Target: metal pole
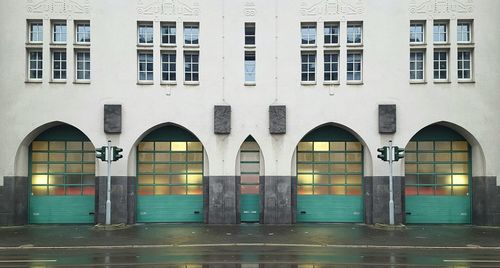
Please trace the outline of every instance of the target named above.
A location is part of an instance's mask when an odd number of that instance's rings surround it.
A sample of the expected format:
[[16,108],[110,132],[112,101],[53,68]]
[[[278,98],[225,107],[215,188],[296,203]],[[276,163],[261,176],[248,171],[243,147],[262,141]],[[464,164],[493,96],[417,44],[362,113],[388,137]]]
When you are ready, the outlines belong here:
[[394,225],[394,209],[393,190],[393,175],[392,171],[393,171],[392,167],[394,158],[393,151],[392,140],[390,140],[389,143],[389,164],[390,168],[389,185],[389,192],[390,196],[389,207],[389,219],[390,225]]
[[106,151],[107,157],[106,156],[107,164],[107,191],[106,210],[106,225],[110,225],[111,223],[111,178],[110,174],[111,170],[111,155],[112,157],[111,150],[111,142],[112,141],[108,140],[107,153]]

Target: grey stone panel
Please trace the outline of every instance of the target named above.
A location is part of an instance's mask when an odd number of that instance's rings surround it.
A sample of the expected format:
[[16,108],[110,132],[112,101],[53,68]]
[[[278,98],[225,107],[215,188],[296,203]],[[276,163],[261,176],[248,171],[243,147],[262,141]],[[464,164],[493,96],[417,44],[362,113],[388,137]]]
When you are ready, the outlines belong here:
[[137,202],[136,196],[137,178],[135,177],[128,177],[127,181],[128,185],[127,194],[128,195],[127,200],[128,213],[127,220],[127,224],[135,224],[136,222],[136,200]]
[[373,178],[371,177],[364,177],[363,191],[364,193],[364,210],[365,214],[364,218],[365,224],[373,224],[373,200],[372,196],[373,192]]
[[298,181],[297,180],[297,176],[292,176],[291,179],[291,190],[292,194],[291,199],[291,206],[292,218],[292,222],[294,225],[297,221],[297,185]]
[[[128,202],[129,193],[129,177],[123,176],[111,176],[111,224],[125,223],[125,224],[129,223],[129,209],[131,204]],[[96,192],[96,222],[103,224],[105,223],[106,215],[107,186],[107,177],[101,176],[97,177]],[[134,180],[132,176],[130,180]],[[131,213],[135,213],[135,209]]]
[[379,105],[379,133],[389,134],[391,133],[395,133],[396,131],[396,105]]
[[259,189],[260,199],[259,197],[260,203],[260,208],[259,219],[259,223],[262,224],[264,223],[264,216],[265,198],[265,176],[260,176],[259,179]]
[[237,224],[236,209],[237,208],[236,201],[236,180],[235,176],[209,176],[209,203],[208,224]]
[[208,224],[209,214],[210,207],[209,206],[209,178],[208,176],[204,176],[203,179],[203,200],[204,218],[204,223]]
[[[377,223],[388,224],[389,222],[389,176],[373,176],[372,179],[372,223]],[[395,214],[395,224],[402,224],[404,221],[404,194],[403,196],[404,188],[404,177],[394,176],[393,179],[393,194]]]
[[230,134],[231,130],[231,106],[227,105],[218,105],[214,106],[214,133],[217,134]]
[[264,188],[264,224],[292,224],[292,201],[291,180],[292,180],[290,176],[266,176],[264,182],[265,187]]
[[106,104],[104,106],[104,132],[106,133],[113,134],[117,134],[121,133],[122,125],[122,105]]
[[472,220],[473,224],[477,225],[500,226],[500,188],[496,182],[496,177],[492,176],[479,176],[472,178]]
[[241,222],[241,207],[240,203],[241,197],[240,199],[241,193],[241,176],[236,176],[235,179],[236,200],[236,223],[240,224]]
[[269,107],[269,128],[270,134],[286,134],[286,106],[284,105],[272,105],[270,106]]
[[21,176],[4,176],[4,185],[0,187],[0,225],[23,225],[28,223],[28,178]]

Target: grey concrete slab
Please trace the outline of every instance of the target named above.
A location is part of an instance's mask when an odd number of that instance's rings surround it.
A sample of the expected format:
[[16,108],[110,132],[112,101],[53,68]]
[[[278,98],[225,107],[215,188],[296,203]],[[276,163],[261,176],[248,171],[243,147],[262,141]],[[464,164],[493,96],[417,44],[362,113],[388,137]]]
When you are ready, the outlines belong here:
[[270,106],[269,107],[269,128],[270,134],[286,134],[286,106],[284,105],[272,105]]
[[235,224],[237,221],[236,186],[236,176],[209,176],[209,194],[208,192],[209,200],[208,224]]
[[105,104],[104,107],[104,132],[106,133],[113,134],[117,134],[121,133],[122,125],[122,105],[116,104]]
[[[130,223],[131,218],[135,220],[135,199],[129,200],[129,196],[132,198],[136,195],[131,192],[135,189],[132,185],[135,177],[117,176],[111,176],[111,223]],[[96,223],[104,224],[106,217],[107,184],[107,177],[103,176],[96,177],[96,209],[95,213],[96,217]],[[129,216],[129,212],[133,214]]]
[[390,105],[379,105],[378,111],[379,123],[379,133],[388,134],[395,133],[396,131],[396,105],[392,104]]
[[[365,190],[371,190],[371,198],[369,198],[365,191],[365,204],[371,210],[371,216],[372,220],[366,222],[375,223],[380,223],[385,224],[389,223],[389,176],[375,176],[364,182],[368,184],[371,180],[371,189],[370,186],[365,186]],[[402,224],[404,220],[404,177],[393,176],[393,195],[395,211],[395,224]],[[369,204],[370,200],[372,204]],[[367,215],[368,219],[369,215]]]
[[4,185],[0,187],[0,225],[23,225],[28,223],[28,178],[23,176],[3,176],[4,181]]
[[231,130],[231,106],[227,105],[215,105],[214,108],[214,133],[217,134],[230,134]]
[[472,178],[472,220],[473,224],[480,225],[500,226],[499,216],[500,212],[500,188],[497,184],[497,180],[495,176],[478,176]]
[[290,176],[266,176],[264,180],[264,207],[263,214],[264,224],[292,224],[292,180]]

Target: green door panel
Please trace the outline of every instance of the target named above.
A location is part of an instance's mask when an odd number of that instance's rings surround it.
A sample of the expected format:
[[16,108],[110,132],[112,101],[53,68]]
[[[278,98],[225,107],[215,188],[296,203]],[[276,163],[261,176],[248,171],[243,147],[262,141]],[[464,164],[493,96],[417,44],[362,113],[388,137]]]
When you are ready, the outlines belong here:
[[240,203],[241,221],[244,222],[259,222],[260,200],[259,195],[255,194],[242,194],[240,197]]
[[65,223],[94,223],[95,196],[30,196],[29,213],[29,222],[32,224]]
[[470,197],[466,196],[407,196],[405,200],[406,214],[406,223],[412,223],[459,224],[467,224],[471,223],[471,204]]
[[363,206],[363,200],[362,196],[351,196],[329,195],[299,195],[297,198],[297,222],[363,222],[364,217]]
[[203,195],[150,195],[148,196],[138,196],[137,205],[137,222],[203,222]]

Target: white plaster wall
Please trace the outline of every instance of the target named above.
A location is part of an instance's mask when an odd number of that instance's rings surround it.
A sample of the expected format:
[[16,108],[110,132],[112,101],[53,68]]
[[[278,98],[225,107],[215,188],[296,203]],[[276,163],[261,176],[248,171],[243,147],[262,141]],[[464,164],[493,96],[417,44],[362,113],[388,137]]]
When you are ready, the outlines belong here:
[[[38,127],[56,121],[68,123],[82,130],[96,146],[104,145],[108,139],[125,150],[123,159],[113,164],[113,176],[135,175],[135,147],[147,130],[168,122],[179,124],[193,132],[204,144],[209,163],[209,175],[234,175],[237,154],[243,140],[250,134],[258,141],[265,160],[265,175],[292,175],[291,163],[296,144],[307,132],[320,125],[330,122],[344,126],[360,137],[365,147],[365,175],[387,175],[387,164],[376,158],[376,149],[392,139],[395,145],[404,146],[417,131],[432,123],[446,121],[460,127],[473,146],[474,162],[473,175],[500,176],[500,143],[497,135],[500,131],[499,108],[500,33],[497,14],[500,4],[498,0],[475,0],[471,13],[409,14],[409,1],[393,0],[362,0],[362,13],[353,14],[303,16],[300,9],[321,2],[317,0],[294,1],[242,0],[199,1],[199,15],[139,15],[137,1],[90,0],[90,14],[28,13],[26,1],[4,0],[0,2],[0,30],[3,34],[0,44],[0,144],[0,176],[27,175],[27,148]],[[415,19],[450,19],[452,44],[456,36],[456,19],[474,19],[474,50],[475,83],[459,84],[456,80],[456,48],[451,46],[451,84],[435,84],[432,80],[432,43],[427,46],[427,83],[419,85],[408,84],[409,21]],[[44,78],[41,84],[26,83],[26,19],[44,19],[44,44],[50,41],[50,19],[68,19],[69,40],[73,40],[72,20],[85,19],[91,21],[91,85],[73,84],[73,42],[68,42],[68,79],[66,84],[49,83],[50,71],[49,45],[44,45]],[[324,86],[322,82],[322,27],[324,21],[341,21],[341,85]],[[178,84],[173,86],[160,85],[159,46],[159,21],[177,21]],[[155,85],[137,85],[137,21],[155,21]],[[318,25],[318,58],[317,85],[304,87],[300,83],[300,21],[316,21]],[[183,85],[182,21],[200,21],[200,84],[196,87]],[[347,21],[363,21],[363,85],[346,85],[345,67],[346,63],[345,26]],[[244,22],[256,22],[257,86],[244,86],[243,58],[244,52]],[[103,131],[103,104],[123,104],[123,128],[121,135],[106,135]],[[393,135],[378,135],[378,104],[397,104],[397,132]],[[213,105],[230,104],[232,109],[232,129],[230,135],[213,135]],[[272,104],[287,105],[287,135],[269,135],[268,108]],[[403,162],[398,162],[394,173],[404,175]],[[245,8],[255,9],[255,16],[245,16]],[[105,166],[99,162],[96,174],[104,174]],[[427,22],[427,39],[430,40],[432,20]],[[193,0],[184,0],[188,6],[193,6]]]

